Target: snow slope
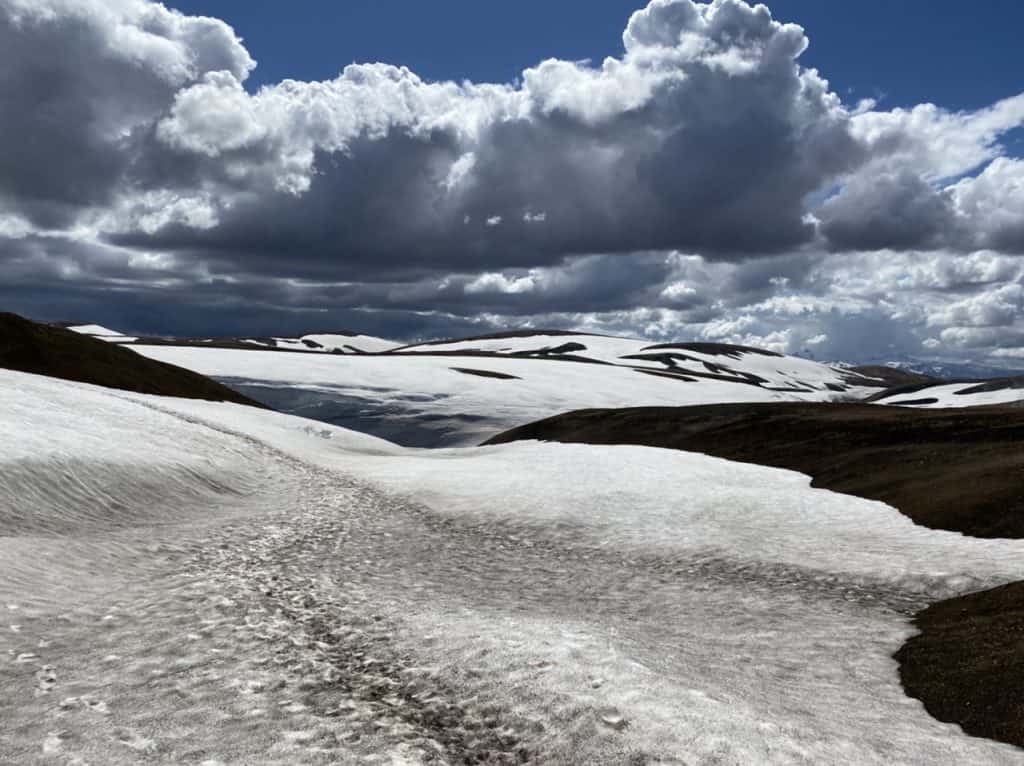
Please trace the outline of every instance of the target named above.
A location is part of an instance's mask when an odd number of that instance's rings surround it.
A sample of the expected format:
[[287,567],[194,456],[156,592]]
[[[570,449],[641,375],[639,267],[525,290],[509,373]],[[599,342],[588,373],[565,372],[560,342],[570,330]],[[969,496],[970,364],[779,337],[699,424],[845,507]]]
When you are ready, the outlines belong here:
[[125,335],[117,331],[112,330],[100,325],[93,324],[68,326],[69,330],[110,342],[117,343],[129,343],[137,340],[137,338]]
[[714,403],[828,399],[837,395],[827,387],[834,371],[822,365],[792,358],[744,355],[746,369],[760,369],[757,365],[784,368],[787,375],[804,374],[807,384],[799,390],[779,390],[730,376],[695,377],[655,374],[628,366],[539,358],[418,354],[347,355],[279,354],[257,351],[138,345],[132,347],[141,354],[205,374],[279,410],[369,432],[409,446],[454,446],[475,444],[503,430],[569,410],[591,407],[672,406]]
[[873,401],[886,405],[934,408],[962,407],[1014,403],[1024,401],[1024,378],[1001,380],[965,382],[921,387],[910,391],[877,397]]
[[850,391],[854,396],[879,384],[846,369],[809,360],[746,347],[707,343],[654,344],[641,339],[570,333],[548,334],[539,332],[419,344],[395,349],[403,353],[480,353],[537,357],[564,357],[588,359],[612,364],[644,367],[687,374],[714,375],[760,383],[766,387],[802,393]]
[[296,337],[246,338],[240,338],[239,342],[270,348],[340,354],[369,353],[380,353],[400,346],[397,342],[377,337],[358,334],[345,334],[315,333]]
[[[236,405],[153,398],[0,370],[0,605],[0,651],[13,659],[0,665],[0,762],[102,762],[343,763],[429,763],[432,756],[498,762],[516,747],[535,763],[812,764],[1022,764],[1024,751],[964,735],[958,727],[937,722],[901,691],[892,654],[912,631],[908,615],[930,600],[1019,578],[1024,541],[981,540],[924,529],[882,504],[810,488],[801,474],[652,448],[523,443],[465,450],[410,450],[332,426]],[[154,513],[148,486],[167,493],[168,500]],[[83,523],[105,532],[84,535]]]
[[[377,337],[353,333],[315,333],[294,337],[277,337],[218,339],[193,339],[182,343],[214,343],[227,341],[250,344],[261,348],[341,354],[378,353],[384,352],[399,346],[397,342]],[[70,330],[111,342],[120,343],[133,343],[141,339],[137,337],[128,336],[100,325],[89,324],[83,325],[67,326]]]

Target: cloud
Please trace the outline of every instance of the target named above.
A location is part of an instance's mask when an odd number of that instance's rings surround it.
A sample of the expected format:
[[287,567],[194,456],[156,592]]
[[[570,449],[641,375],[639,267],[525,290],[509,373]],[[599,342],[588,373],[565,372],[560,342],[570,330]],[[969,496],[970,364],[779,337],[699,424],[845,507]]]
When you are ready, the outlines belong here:
[[852,132],[865,148],[868,161],[840,183],[838,191],[813,213],[821,221],[820,231],[832,250],[924,249],[929,250],[949,249],[964,252],[987,248],[1012,253],[1024,253],[1024,162],[1004,157],[1000,137],[1024,124],[1024,93],[973,112],[950,112],[929,104],[886,112],[869,111],[856,114],[851,118]]
[[858,112],[851,121],[853,134],[865,145],[870,156],[890,166],[904,167],[915,171],[928,181],[941,181],[966,174],[1001,155],[1003,151],[999,141],[1004,134],[1024,123],[1024,93],[1001,100],[992,106],[973,111],[952,112],[932,104],[920,104],[909,109],[899,108],[888,111],[867,110]]
[[883,111],[872,101],[846,106],[819,73],[799,64],[808,41],[801,27],[777,22],[766,7],[735,0],[654,0],[627,19],[620,53],[597,63],[548,59],[526,69],[515,83],[432,82],[387,63],[353,64],[323,83],[291,80],[247,91],[253,58],[227,23],[184,15],[147,0],[0,0],[0,264],[4,305],[48,318],[80,317],[147,332],[278,332],[338,326],[403,337],[543,324],[671,338],[720,339],[849,358],[957,350],[1007,355],[1022,330],[1020,253],[1024,253],[1024,161],[1007,156],[1003,136],[1024,123],[1024,93],[975,111],[951,111],[932,104]]
[[1018,283],[1010,283],[951,304],[929,317],[929,324],[956,325],[960,327],[984,327],[1013,325],[1024,310],[1024,286]]
[[3,0],[0,4],[0,115],[0,203],[5,211],[18,214],[39,228],[59,228],[74,223],[84,211],[108,204],[121,192],[140,138],[166,110],[175,94],[210,71],[222,71],[241,81],[255,64],[229,27],[216,19],[187,17],[152,2],[125,0],[113,3],[96,0]]
[[[125,197],[94,225],[119,244],[189,253],[194,257],[263,273],[278,273],[285,241],[292,273],[312,275],[331,270],[348,279],[420,269],[461,268],[480,262],[506,267],[546,265],[570,255],[676,248],[727,259],[786,250],[811,241],[815,231],[805,218],[804,197],[858,162],[859,146],[850,133],[850,116],[822,79],[796,62],[807,43],[801,27],[774,21],[766,9],[731,0],[699,5],[686,0],[657,0],[633,15],[624,31],[624,54],[595,65],[551,59],[525,70],[518,86],[423,81],[407,69],[380,64],[353,65],[326,83],[289,81],[249,94],[241,84],[252,62],[243,50],[212,56],[207,47],[239,45],[228,29],[219,36],[167,32],[161,39],[179,55],[171,64],[149,48],[134,52],[143,72],[165,84],[140,83],[143,99],[112,77],[95,104],[128,102],[134,117],[117,123],[116,140],[81,152],[85,158],[111,157],[104,198]],[[45,26],[55,48],[65,27],[56,15]],[[152,10],[176,29],[188,27],[184,16]],[[164,216],[168,194],[187,215]],[[83,53],[75,69],[90,72],[98,66]],[[84,16],[100,30],[97,15]],[[206,30],[214,22],[194,20]]]
[[978,176],[963,179],[949,188],[959,217],[964,221],[964,225],[973,235],[972,248],[987,248],[1009,253],[1024,254],[1024,161],[1000,157],[994,160]]
[[934,188],[918,175],[904,169],[893,175],[881,174],[856,176],[843,186],[840,192],[823,204],[816,214],[821,223],[821,231],[833,249],[841,250],[918,249],[934,249],[949,239],[948,231],[954,217],[953,203],[948,194]]

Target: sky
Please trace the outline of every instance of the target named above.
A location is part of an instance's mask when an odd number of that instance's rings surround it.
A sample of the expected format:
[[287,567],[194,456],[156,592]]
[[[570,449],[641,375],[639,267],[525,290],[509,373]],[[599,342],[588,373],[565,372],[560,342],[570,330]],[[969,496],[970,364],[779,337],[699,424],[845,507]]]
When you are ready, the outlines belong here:
[[[547,58],[596,61],[623,53],[621,35],[627,18],[643,4],[635,0],[523,0],[507,4],[454,0],[438,3],[418,3],[405,0],[296,0],[284,11],[281,3],[253,3],[248,0],[179,0],[168,4],[188,14],[217,16],[231,24],[260,64],[246,82],[249,91],[287,79],[320,80],[333,78],[349,63],[382,61],[408,67],[425,79],[485,82],[510,82],[521,76],[522,70]],[[818,0],[778,0],[768,4],[776,19],[803,25],[811,42],[800,63],[818,68],[842,96],[883,98],[886,106],[909,106],[928,101],[954,109],[976,109],[1020,91],[1020,30],[1024,25],[1024,6],[1016,0],[987,0],[979,7],[957,0],[859,0],[855,2],[822,2]]]
[[724,341],[853,362],[918,356],[1024,367],[1024,92],[1016,32],[1024,21],[1024,5],[1007,0],[828,3],[782,0],[755,8],[741,0],[484,4],[300,0],[287,4],[183,0],[164,6],[144,0],[0,0],[0,307],[40,319],[96,321],[127,332],[209,336],[347,329],[405,340],[471,334],[515,327],[552,327],[668,339]]

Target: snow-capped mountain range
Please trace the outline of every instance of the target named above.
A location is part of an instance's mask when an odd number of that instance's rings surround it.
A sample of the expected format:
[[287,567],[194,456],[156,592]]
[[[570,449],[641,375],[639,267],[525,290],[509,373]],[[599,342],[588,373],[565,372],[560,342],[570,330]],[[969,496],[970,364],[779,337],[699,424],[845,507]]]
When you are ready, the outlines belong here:
[[[70,329],[128,346],[145,356],[201,373],[278,410],[371,433],[408,446],[463,446],[478,443],[501,431],[573,409],[790,401],[846,401],[866,399],[890,387],[892,382],[845,367],[753,348],[713,343],[652,343],[648,340],[556,331],[517,331],[456,340],[431,341],[406,345],[371,336],[339,333],[267,338],[171,339],[134,338],[93,324]],[[978,392],[935,400],[961,406],[1024,398],[1024,390],[998,393]],[[924,396],[881,401],[885,403],[916,405]]]

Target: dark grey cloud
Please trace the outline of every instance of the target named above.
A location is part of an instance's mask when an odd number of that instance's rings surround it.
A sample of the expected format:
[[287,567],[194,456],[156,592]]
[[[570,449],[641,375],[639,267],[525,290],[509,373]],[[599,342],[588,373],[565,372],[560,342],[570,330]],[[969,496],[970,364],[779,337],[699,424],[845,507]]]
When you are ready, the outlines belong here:
[[837,250],[934,249],[955,239],[955,215],[954,203],[949,193],[936,188],[906,168],[895,175],[881,174],[855,178],[817,210],[821,231],[831,247]]
[[176,92],[210,71],[225,70],[242,79],[254,64],[226,24],[210,19],[188,18],[142,0],[112,6],[95,0],[64,3],[7,1],[0,2],[0,203],[6,212],[19,214],[41,229],[69,226],[85,208],[108,205],[120,190],[135,153],[135,131],[146,128],[167,111]]

